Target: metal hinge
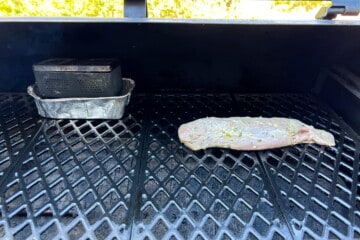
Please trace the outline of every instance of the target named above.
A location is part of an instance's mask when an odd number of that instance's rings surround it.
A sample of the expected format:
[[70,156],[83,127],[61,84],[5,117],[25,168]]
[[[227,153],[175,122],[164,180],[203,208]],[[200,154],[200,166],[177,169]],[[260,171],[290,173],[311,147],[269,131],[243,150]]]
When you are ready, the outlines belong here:
[[332,0],[332,6],[330,7],[322,7],[316,15],[317,20],[318,19],[334,19],[337,15],[338,14],[349,16],[355,16],[359,15],[360,11],[360,0]]

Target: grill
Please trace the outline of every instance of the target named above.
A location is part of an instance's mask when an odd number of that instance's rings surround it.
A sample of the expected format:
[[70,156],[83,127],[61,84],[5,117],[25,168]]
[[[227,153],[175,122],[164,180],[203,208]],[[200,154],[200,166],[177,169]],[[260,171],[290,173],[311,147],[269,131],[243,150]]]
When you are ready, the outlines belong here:
[[36,80],[36,84],[39,95],[44,98],[69,98],[80,97],[108,97],[115,96],[121,93],[122,87],[121,67],[116,59],[49,59],[33,65],[33,69]]
[[[146,19],[146,1],[124,1],[124,19],[5,18],[0,21],[0,239],[139,239],[143,240],[162,239],[170,240],[193,239],[360,239],[360,91],[359,87],[360,45],[360,21],[324,20],[294,21],[170,19]],[[32,67],[43,60],[54,59],[119,59],[122,75],[135,80],[136,86],[123,116],[120,120],[53,120],[39,117],[34,101],[24,92],[36,81]],[[223,117],[238,116],[289,117],[328,131],[335,135],[336,147],[329,147],[307,144],[261,151],[237,151],[219,148],[193,152],[178,141],[177,130],[180,124],[207,116]],[[75,62],[79,71],[99,72],[97,61],[90,64]],[[94,89],[96,83],[92,81],[83,88],[94,93],[115,89]],[[61,70],[74,70],[71,64]],[[45,71],[58,70],[45,65]],[[341,6],[351,12],[351,5]],[[65,86],[50,82],[57,88]]]
[[[349,239],[360,238],[359,136],[338,116],[327,106],[314,96],[307,94],[262,94],[252,95],[230,94],[185,94],[181,93],[135,94],[122,120],[48,120],[37,117],[34,103],[25,94],[1,94],[0,143],[2,147],[0,155],[0,237],[6,239],[227,239],[320,239]],[[224,117],[236,115],[292,117],[333,133],[336,139],[336,147],[322,147],[311,144],[304,144],[271,150],[251,152],[222,149],[210,149],[193,152],[179,143],[176,130],[181,123],[201,117],[212,116]]]

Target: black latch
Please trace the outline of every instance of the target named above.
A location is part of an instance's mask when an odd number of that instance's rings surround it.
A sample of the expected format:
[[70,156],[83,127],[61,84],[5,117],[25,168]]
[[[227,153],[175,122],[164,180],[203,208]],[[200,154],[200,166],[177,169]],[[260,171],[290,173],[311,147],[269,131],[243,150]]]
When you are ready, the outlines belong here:
[[332,6],[330,7],[322,7],[316,15],[317,20],[318,19],[334,19],[337,15],[338,14],[349,16],[355,16],[359,15],[360,11],[360,0],[332,0]]

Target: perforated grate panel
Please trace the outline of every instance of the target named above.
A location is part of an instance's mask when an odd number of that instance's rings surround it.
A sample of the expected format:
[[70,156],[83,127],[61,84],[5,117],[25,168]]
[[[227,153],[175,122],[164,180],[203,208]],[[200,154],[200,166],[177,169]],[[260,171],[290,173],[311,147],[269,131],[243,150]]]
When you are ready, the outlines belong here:
[[[7,155],[3,158],[10,163],[5,169],[0,188],[0,238],[9,239],[237,239],[271,239],[332,238],[351,239],[360,237],[359,137],[353,132],[330,110],[309,95],[244,95],[212,94],[168,94],[133,96],[124,119],[111,121],[59,120],[45,120],[41,128],[31,101],[24,95],[4,95],[0,111],[3,117],[0,122]],[[250,152],[221,149],[211,149],[194,152],[180,144],[177,135],[177,129],[180,124],[200,117],[213,116],[226,117],[236,115],[293,117],[320,128],[330,130],[336,137],[337,147],[327,148],[312,144],[306,144],[265,151]],[[18,132],[22,140],[18,148],[17,139],[12,137],[11,128]],[[5,127],[7,115],[10,120],[10,127]]]
[[265,176],[261,169],[255,153],[241,152],[217,149],[211,149],[204,151],[193,152],[181,145],[177,137],[177,129],[180,123],[199,117],[214,116],[230,116],[234,110],[232,101],[229,95],[216,96],[212,95],[184,96],[156,96],[154,100],[154,116],[151,121],[147,144],[146,165],[142,171],[145,173],[141,198],[140,217],[134,231],[134,239],[226,239],[253,238],[257,239],[274,238],[285,239],[291,236],[271,195],[270,187],[264,181]]
[[130,114],[121,121],[48,121],[36,142],[32,147],[29,155],[12,175],[12,179],[4,186],[1,202],[1,226],[5,227],[4,237],[19,239],[33,238],[50,239],[65,237],[72,239],[90,238],[95,239],[113,238],[118,239],[118,235],[125,239],[129,238],[133,209],[133,192],[140,145],[141,126]]
[[312,144],[307,144],[260,152],[261,160],[272,183],[285,217],[289,223],[296,238],[303,239],[356,239],[360,237],[360,221],[359,149],[359,137],[328,109],[317,102],[309,96],[289,95],[280,95],[267,97],[251,96],[237,96],[238,103],[242,106],[245,114],[260,114],[264,116],[280,116],[296,118],[319,128],[325,129],[334,134],[336,141],[336,147],[322,147]]
[[35,105],[31,98],[24,94],[0,94],[0,177],[4,176],[6,169],[16,162],[16,159],[19,154],[30,141],[40,127],[41,125],[36,113]]

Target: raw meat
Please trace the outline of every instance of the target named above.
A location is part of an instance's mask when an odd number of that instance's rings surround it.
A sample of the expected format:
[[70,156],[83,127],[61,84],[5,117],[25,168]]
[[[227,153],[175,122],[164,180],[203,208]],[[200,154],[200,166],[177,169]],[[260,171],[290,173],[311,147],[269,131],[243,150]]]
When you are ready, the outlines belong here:
[[179,140],[192,150],[197,150],[215,147],[228,148],[239,150],[258,150],[275,148],[303,143],[316,143],[320,145],[331,146],[335,146],[335,141],[332,134],[323,130],[316,129],[297,120],[285,118],[265,118],[259,117],[255,118],[247,117],[237,117],[223,118],[209,117],[200,119],[187,123],[181,125],[178,130]]

